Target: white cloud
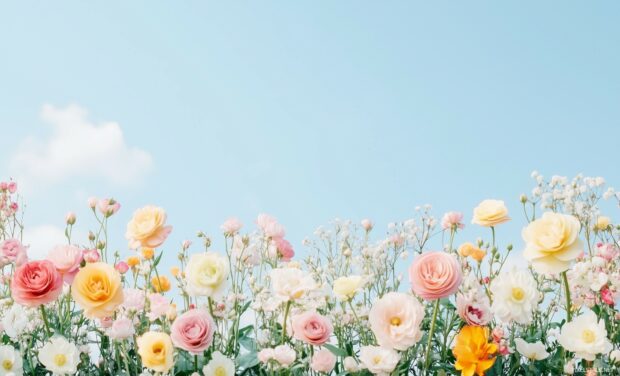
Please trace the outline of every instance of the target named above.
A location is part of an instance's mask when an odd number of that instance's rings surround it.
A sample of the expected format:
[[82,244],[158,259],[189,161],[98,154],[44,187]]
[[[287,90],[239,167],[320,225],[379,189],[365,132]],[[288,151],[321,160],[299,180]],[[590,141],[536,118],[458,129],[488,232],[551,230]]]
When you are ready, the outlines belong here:
[[67,240],[64,234],[64,229],[51,225],[41,225],[28,228],[25,229],[23,235],[23,244],[29,245],[28,254],[29,259],[43,259],[52,248],[57,245],[66,244]]
[[45,139],[30,137],[24,140],[10,160],[9,167],[14,177],[24,186],[34,186],[38,184],[54,184],[74,177],[93,178],[117,185],[129,185],[139,182],[152,167],[152,158],[149,153],[141,149],[127,145],[119,124],[112,122],[101,122],[96,124],[87,118],[87,110],[76,105],[70,105],[65,108],[60,108],[47,104],[42,107],[41,117],[43,121],[51,126],[51,134]]

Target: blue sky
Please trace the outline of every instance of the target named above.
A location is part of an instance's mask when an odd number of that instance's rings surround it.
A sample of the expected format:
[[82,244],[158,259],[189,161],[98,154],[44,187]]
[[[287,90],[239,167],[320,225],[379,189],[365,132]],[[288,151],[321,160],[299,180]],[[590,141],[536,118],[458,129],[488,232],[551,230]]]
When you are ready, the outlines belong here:
[[[249,225],[260,211],[274,214],[286,227],[295,246],[318,226],[336,217],[353,219],[372,218],[382,230],[388,222],[410,218],[416,205],[432,203],[438,216],[445,210],[463,210],[469,222],[472,208],[484,197],[505,199],[516,221],[506,226],[507,238],[519,245],[522,222],[517,196],[532,189],[530,173],[534,168],[546,174],[605,176],[611,185],[620,186],[616,151],[620,134],[620,25],[617,21],[620,3],[613,1],[499,2],[357,2],[350,1],[276,2],[83,2],[4,3],[0,10],[0,162],[2,176],[24,176],[27,227],[62,226],[65,212],[76,211],[82,231],[94,222],[84,219],[87,196],[114,196],[124,205],[115,223],[118,236],[113,246],[124,251],[124,226],[134,209],[150,203],[165,207],[175,228],[168,249],[201,229],[214,235],[222,221],[233,214]],[[71,168],[40,153],[55,138],[52,126],[41,115],[46,104],[57,114],[73,103],[89,113],[81,120],[96,127],[113,120],[123,133],[107,132],[97,143],[87,136],[84,159],[71,157]],[[15,162],[16,155],[39,155],[28,169]],[[113,155],[96,155],[94,145],[102,146]],[[44,240],[54,231],[48,230],[30,236]],[[107,159],[114,171],[100,172]],[[135,162],[135,152],[146,157]]]

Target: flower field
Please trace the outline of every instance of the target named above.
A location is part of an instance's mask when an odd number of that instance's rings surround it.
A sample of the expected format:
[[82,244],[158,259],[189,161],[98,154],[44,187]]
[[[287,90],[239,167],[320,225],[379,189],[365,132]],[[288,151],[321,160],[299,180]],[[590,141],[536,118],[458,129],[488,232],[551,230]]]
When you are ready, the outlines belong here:
[[[262,213],[248,227],[232,217],[212,232],[199,232],[196,240],[176,245],[166,241],[173,229],[163,208],[148,206],[136,209],[123,234],[110,233],[108,226],[122,206],[114,199],[89,199],[96,225],[83,240],[72,236],[74,228],[83,222],[72,213],[66,215],[65,244],[50,244],[45,259],[31,259],[22,235],[24,228],[17,182],[0,183],[0,260],[3,270],[0,306],[0,375],[364,375],[501,375],[620,374],[620,315],[615,305],[620,295],[620,229],[599,206],[618,207],[620,196],[600,178],[552,176],[549,180],[533,172],[534,188],[512,202],[523,210],[510,214],[504,201],[489,198],[467,212],[450,212],[434,216],[429,205],[416,209],[414,218],[379,229],[368,219],[357,222],[336,220],[295,246],[287,240],[285,227],[273,217]],[[507,222],[518,222],[522,228],[520,235],[503,232]],[[178,255],[176,265],[164,265],[162,254]],[[480,239],[468,234],[470,227],[484,231]],[[500,244],[505,237],[513,243]]]

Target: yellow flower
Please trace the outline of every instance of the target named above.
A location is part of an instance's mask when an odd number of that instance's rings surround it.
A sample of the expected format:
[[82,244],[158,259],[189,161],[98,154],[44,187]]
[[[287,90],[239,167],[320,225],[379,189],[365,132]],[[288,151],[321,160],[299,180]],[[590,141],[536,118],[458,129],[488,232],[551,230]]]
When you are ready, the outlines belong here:
[[457,250],[460,256],[465,257],[470,257],[475,260],[479,262],[483,260],[486,255],[486,251],[477,247],[473,243],[466,242],[461,245]]
[[189,294],[193,296],[212,296],[220,292],[225,285],[229,272],[228,260],[214,252],[209,251],[205,253],[193,254],[189,260],[186,272],[188,285],[187,288]]
[[574,216],[550,212],[545,212],[541,218],[530,223],[522,232],[522,236],[526,244],[524,252],[524,257],[531,262],[532,266],[537,272],[547,274],[560,273],[568,269],[571,261],[578,257],[583,250],[583,246],[581,241],[578,237],[581,225],[579,221]]
[[165,276],[153,276],[151,280],[151,284],[153,287],[154,291],[159,293],[164,292],[166,292],[170,290],[171,286],[169,279]]
[[145,333],[137,339],[138,352],[142,360],[142,365],[156,372],[166,373],[173,367],[173,355],[174,351],[172,341],[167,333],[149,331]]
[[161,208],[153,206],[147,206],[135,211],[133,216],[127,226],[126,235],[131,249],[135,249],[139,247],[154,248],[158,247],[164,242],[171,231],[173,227],[165,225],[166,219],[166,212]]
[[339,299],[343,300],[347,300],[352,299],[355,295],[364,285],[364,281],[362,277],[357,275],[346,277],[341,277],[335,280],[333,286],[333,290],[335,294]]
[[599,216],[597,219],[596,226],[595,224],[595,229],[599,231],[603,231],[608,229],[611,221],[609,217],[603,216]]
[[149,260],[153,258],[154,256],[154,250],[151,248],[145,248],[141,250],[142,257],[146,260]]
[[482,249],[475,247],[470,254],[470,257],[478,262],[481,262],[484,258],[486,255],[486,251]]
[[170,268],[171,275],[172,274],[175,278],[178,277],[180,275],[180,271],[179,267],[174,266]]
[[487,227],[491,227],[506,222],[511,219],[508,215],[508,210],[502,200],[492,200],[488,199],[481,202],[474,210],[472,223]]
[[495,356],[493,356],[497,351],[497,345],[493,343],[488,343],[489,331],[487,327],[471,326],[465,325],[455,338],[456,344],[452,351],[456,359],[455,368],[461,371],[461,376],[471,376],[475,375],[482,376],[487,369],[491,368],[495,361]]
[[140,259],[136,256],[131,256],[127,258],[127,262],[128,266],[133,267],[137,266],[140,262]]
[[84,315],[90,318],[101,318],[111,316],[118,305],[123,302],[123,292],[121,284],[121,275],[111,266],[101,261],[96,263],[88,263],[77,273],[73,281],[71,290],[73,298],[84,310]]

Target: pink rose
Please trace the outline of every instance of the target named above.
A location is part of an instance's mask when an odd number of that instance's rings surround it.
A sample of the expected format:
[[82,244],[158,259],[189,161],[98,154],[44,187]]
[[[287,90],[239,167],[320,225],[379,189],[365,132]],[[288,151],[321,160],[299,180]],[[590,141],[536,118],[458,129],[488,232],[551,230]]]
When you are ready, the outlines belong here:
[[107,332],[110,338],[120,340],[128,338],[134,335],[135,331],[134,325],[130,318],[122,317],[115,320],[110,327]]
[[296,358],[296,354],[295,350],[288,345],[279,345],[274,348],[274,358],[281,366],[286,367],[293,363]]
[[330,373],[333,369],[337,360],[335,356],[330,351],[325,349],[321,349],[316,352],[312,357],[311,361],[310,366],[313,370],[317,372]]
[[256,222],[259,228],[264,232],[267,237],[274,239],[279,238],[283,238],[285,235],[285,230],[283,226],[279,224],[275,218],[266,214],[260,214],[258,217]]
[[27,247],[23,246],[19,240],[15,239],[7,239],[1,243],[0,248],[1,260],[4,265],[11,262],[15,262],[18,267],[27,261]]
[[460,229],[464,228],[464,224],[462,222],[463,217],[463,213],[457,212],[448,212],[443,215],[441,222],[441,225],[444,230],[455,229]]
[[333,331],[333,327],[331,321],[327,318],[315,312],[308,311],[292,317],[292,327],[293,337],[299,340],[312,345],[322,345],[328,341]]
[[415,258],[409,269],[409,277],[412,287],[413,292],[424,299],[431,300],[439,299],[450,295],[456,292],[462,280],[462,274],[460,266],[457,260],[454,256],[444,252],[427,252]]
[[171,327],[171,338],[174,345],[193,354],[200,354],[212,344],[215,324],[212,318],[206,310],[202,309],[194,309],[186,312],[179,316],[173,323]]
[[62,245],[54,247],[48,254],[46,259],[52,262],[58,271],[63,277],[64,281],[70,284],[79,270],[83,257],[82,251],[78,247],[71,245]]
[[125,262],[123,261],[119,261],[115,266],[115,268],[119,273],[124,274],[129,270],[129,265]]
[[274,359],[274,349],[270,348],[267,348],[260,350],[257,355],[259,361],[264,364],[268,363],[270,360]]
[[14,301],[22,305],[30,307],[36,307],[53,301],[61,294],[63,287],[63,280],[61,275],[50,261],[44,260],[40,261],[30,261],[17,268],[14,273],[11,284],[11,293]]
[[283,261],[290,261],[294,256],[295,255],[294,250],[291,244],[286,240],[282,238],[275,238],[273,241],[277,249],[278,253],[282,258]]
[[608,286],[604,286],[600,291],[601,296],[601,300],[606,304],[607,304],[614,307],[615,303],[612,292],[611,291]]
[[457,311],[462,320],[466,322],[468,325],[479,326],[485,326],[492,320],[492,316],[488,299],[487,296],[481,297],[477,300],[471,297],[460,294],[458,294],[456,300]]
[[231,236],[235,234],[241,229],[242,225],[242,224],[239,219],[238,219],[234,217],[226,220],[220,227],[221,231],[227,236]]
[[117,212],[120,208],[120,203],[119,203],[113,199],[109,198],[111,199],[105,199],[99,200],[98,204],[97,202],[97,207],[102,214],[107,217],[109,217]]

